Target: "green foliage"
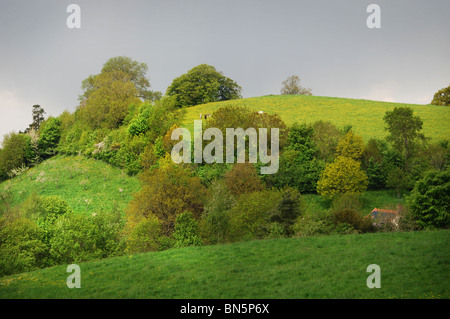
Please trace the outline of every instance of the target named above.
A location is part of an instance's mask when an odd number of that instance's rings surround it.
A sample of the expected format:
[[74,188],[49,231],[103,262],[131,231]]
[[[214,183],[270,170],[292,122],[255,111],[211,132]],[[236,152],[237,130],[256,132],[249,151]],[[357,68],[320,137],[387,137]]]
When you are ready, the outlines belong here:
[[278,203],[278,213],[271,215],[271,221],[276,223],[276,225],[272,224],[275,227],[274,230],[279,228],[281,225],[284,229],[283,234],[290,234],[291,227],[295,222],[298,217],[306,212],[306,204],[298,190],[290,187],[287,187],[281,190],[281,198]]
[[330,122],[320,120],[313,123],[314,134],[313,139],[315,144],[318,148],[320,157],[326,161],[331,162],[334,158],[336,151],[337,146],[342,136],[342,132],[334,125]]
[[[227,128],[241,128],[246,131],[249,128],[253,128],[257,130],[260,128],[267,128],[267,133],[268,149],[270,149],[271,129],[275,128],[279,129],[279,148],[282,149],[286,143],[288,136],[288,128],[278,114],[258,113],[245,106],[231,104],[218,108],[206,122],[206,128],[217,128],[225,133]],[[224,133],[224,138],[227,136]]]
[[176,107],[187,107],[210,102],[228,100],[241,98],[241,87],[234,81],[224,76],[212,66],[204,64],[202,64],[193,68],[186,73],[173,80],[172,84],[168,88],[166,94],[168,96],[176,96]]
[[408,188],[410,184],[410,179],[408,173],[398,167],[391,169],[386,178],[386,186],[392,188],[393,188],[397,191],[398,195],[400,191]]
[[129,76],[131,81],[134,85],[139,93],[139,97],[145,100],[156,100],[160,96],[160,92],[153,92],[149,90],[150,86],[150,83],[146,75],[148,68],[147,63],[140,63],[131,59],[131,58],[123,56],[118,56],[110,59],[104,64],[101,73],[116,72],[118,71],[123,72]]
[[47,158],[56,154],[58,145],[61,135],[61,119],[51,117],[44,122],[43,127],[41,127],[41,131],[40,136],[38,143],[40,154],[43,158]]
[[149,128],[149,122],[151,104],[145,103],[141,105],[141,107],[139,113],[136,117],[132,119],[128,127],[128,132],[131,136],[135,136],[146,132]]
[[199,235],[199,229],[197,220],[195,220],[191,212],[186,212],[178,215],[175,222],[175,230],[173,234],[175,241],[175,247],[179,248],[189,246],[198,246],[202,245],[202,241]]
[[264,186],[258,175],[256,170],[253,164],[249,163],[238,163],[233,165],[231,169],[225,173],[225,183],[229,191],[234,195],[238,195],[250,192],[259,191],[264,189]]
[[343,136],[339,141],[336,147],[336,154],[339,156],[343,156],[351,158],[355,160],[360,160],[363,154],[365,145],[363,139],[359,136],[355,134],[351,130]]
[[11,132],[11,133],[5,135],[2,144],[2,148],[0,154],[0,180],[8,179],[8,174],[14,169],[23,165],[27,165],[33,162],[35,155],[31,143],[31,139],[29,135]]
[[359,212],[353,209],[345,208],[347,209],[343,209],[335,211],[332,216],[335,225],[343,224],[347,224],[356,230],[363,233],[370,232],[374,230],[371,220],[367,216],[363,217]]
[[26,272],[49,265],[47,264],[48,246],[43,242],[44,234],[43,230],[39,228],[35,222],[25,218],[18,218],[8,223],[5,218],[0,218],[0,276],[3,276],[15,273]]
[[344,193],[334,198],[331,205],[331,210],[332,212],[336,212],[344,210],[350,210],[358,212],[361,212],[362,210],[361,194],[355,193]]
[[221,181],[215,181],[210,188],[211,194],[207,203],[206,203],[204,212],[200,225],[203,231],[203,238],[211,243],[217,243],[227,241],[230,227],[230,216],[229,212],[236,203],[235,197],[230,193],[225,184]]
[[360,163],[348,157],[338,156],[333,163],[327,164],[327,165],[321,175],[320,179],[317,184],[317,190],[319,194],[326,196],[332,196],[344,193],[359,193],[364,191],[367,187],[368,182],[366,174],[360,169]]
[[426,174],[424,178],[415,183],[409,199],[410,207],[412,215],[417,219],[417,223],[421,228],[446,227],[450,226],[450,170],[444,171],[431,171]]
[[52,235],[49,241],[50,253],[52,259],[57,263],[69,263],[85,261],[106,257],[119,254],[122,248],[120,238],[120,234],[123,224],[116,214],[103,216],[104,212],[99,213],[95,213],[91,216],[76,214],[66,214],[59,217],[55,222],[50,229]]
[[309,158],[304,155],[308,153],[294,150],[286,150],[281,155],[279,161],[279,169],[277,173],[263,176],[264,180],[269,187],[274,187],[281,188],[287,186],[293,187],[297,189],[302,193],[315,193],[317,188],[317,182],[319,179],[321,173],[325,167],[325,163],[323,160],[316,158]]
[[142,176],[142,188],[134,197],[127,210],[127,221],[132,224],[151,214],[155,215],[161,223],[164,235],[169,235],[173,232],[176,216],[186,211],[192,212],[196,219],[200,217],[203,211],[204,204],[207,194],[207,189],[201,184],[200,179],[196,176],[192,176],[190,170],[182,165],[177,165],[173,163],[169,156],[160,163],[159,169],[145,172]]
[[22,208],[23,212],[26,217],[37,221],[38,225],[44,229],[46,229],[55,222],[57,218],[61,216],[72,212],[72,210],[69,206],[67,202],[60,196],[38,196],[33,194],[22,204]]
[[240,195],[235,205],[230,212],[230,233],[232,240],[253,239],[261,239],[268,236],[272,218],[279,214],[278,206],[281,199],[281,192],[274,190],[265,190],[246,193]]
[[200,165],[196,166],[196,174],[200,179],[202,182],[202,184],[208,187],[209,186],[215,181],[220,179],[224,177],[227,172],[231,169],[232,164],[224,163],[217,163],[213,162],[215,163],[204,165]]
[[126,172],[131,175],[137,174],[141,169],[141,164],[142,154],[148,142],[147,138],[143,135],[127,137],[120,148],[110,162],[120,167],[125,168]]
[[292,228],[293,232],[296,237],[303,237],[321,235],[327,235],[332,233],[335,227],[331,215],[327,213],[316,213],[314,214],[308,214],[304,216],[300,216],[295,223]]
[[389,134],[386,138],[387,141],[391,142],[395,149],[403,154],[407,161],[412,154],[416,146],[418,141],[425,141],[425,136],[420,131],[422,130],[423,122],[419,117],[413,115],[413,109],[409,107],[396,107],[391,111],[387,111],[384,117],[385,125],[385,130],[389,132]]
[[284,229],[283,234],[290,234],[290,228],[298,217],[305,212],[306,207],[300,194],[297,190],[291,188],[287,188],[282,190],[277,190],[273,189],[269,190],[258,191],[240,195],[235,204],[230,211],[230,229],[231,237],[235,240],[250,238],[266,238],[272,236],[269,234],[282,234],[278,231],[281,225]]
[[450,104],[450,86],[447,87],[442,89],[435,93],[431,102],[431,104],[436,105],[445,106],[449,106]]
[[156,251],[159,249],[161,236],[162,236],[161,229],[161,225],[157,218],[153,215],[149,215],[148,217],[142,220],[135,225],[130,232],[127,237],[127,245],[126,252],[131,254],[136,253],[152,251]]
[[129,105],[142,103],[138,97],[138,93],[129,75],[121,71],[114,71],[112,72],[101,73],[93,78],[92,83],[92,91],[88,94],[87,98],[83,99],[78,109],[81,120],[94,129],[101,127],[105,127],[111,129],[119,127],[123,122],[129,111]]

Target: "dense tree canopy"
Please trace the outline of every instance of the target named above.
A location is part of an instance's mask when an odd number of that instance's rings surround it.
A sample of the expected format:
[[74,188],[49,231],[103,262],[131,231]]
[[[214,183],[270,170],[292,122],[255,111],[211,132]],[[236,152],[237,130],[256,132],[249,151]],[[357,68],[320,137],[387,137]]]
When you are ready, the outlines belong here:
[[329,196],[347,193],[360,193],[366,190],[368,182],[366,174],[361,170],[359,162],[351,158],[342,156],[338,156],[333,163],[328,164],[323,171],[319,181],[317,183],[317,190],[319,194]]
[[450,105],[450,86],[447,87],[442,89],[435,93],[433,98],[431,102],[431,104],[435,105],[448,106]]
[[229,78],[224,76],[221,72],[217,71],[214,67],[206,64],[202,64],[193,68],[186,73],[173,80],[172,84],[167,89],[166,95],[176,97],[176,105],[179,107],[187,107],[210,102],[221,101],[241,98],[241,88],[236,82]]

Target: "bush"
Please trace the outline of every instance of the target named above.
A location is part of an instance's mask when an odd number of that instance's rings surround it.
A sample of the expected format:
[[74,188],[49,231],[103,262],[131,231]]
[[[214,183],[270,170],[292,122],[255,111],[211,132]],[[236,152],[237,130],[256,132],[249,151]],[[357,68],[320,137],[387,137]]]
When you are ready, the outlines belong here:
[[72,211],[67,202],[58,196],[38,196],[34,194],[26,200],[22,205],[21,208],[24,215],[26,217],[36,221],[39,227],[42,228],[45,234],[45,241],[48,242],[49,238],[52,236],[51,231],[52,226],[59,217],[72,212]]
[[18,218],[9,223],[3,218],[0,221],[0,276],[29,271],[42,267],[48,266],[48,260],[47,258],[48,248],[44,241],[44,232],[39,228],[35,222],[25,218]]
[[276,190],[266,190],[264,191],[254,192],[243,194],[239,197],[235,205],[230,212],[230,232],[231,238],[235,240],[256,239],[261,239],[267,237],[269,233],[270,224],[272,223],[272,217],[280,215],[279,208],[279,204],[281,200],[281,192]]
[[149,215],[148,218],[144,219],[138,223],[136,225],[131,231],[127,238],[127,247],[126,249],[127,253],[139,253],[143,252],[156,251],[159,249],[161,237],[161,227],[160,223],[156,217],[152,215]]
[[209,200],[205,206],[205,210],[199,225],[202,236],[207,242],[212,243],[223,242],[228,240],[228,235],[230,227],[230,214],[229,212],[236,202],[234,197],[222,182],[216,181],[211,185],[211,195]]
[[358,212],[352,209],[343,209],[335,212],[332,214],[334,225],[346,224],[352,226],[356,230],[363,233],[373,231],[374,229],[370,218],[364,217]]
[[120,254],[123,249],[123,243],[120,236],[123,224],[117,213],[104,213],[100,212],[87,216],[79,214],[66,214],[59,217],[50,228],[50,233],[54,235],[49,238],[50,254],[56,263],[66,263],[79,262],[102,258]]
[[330,215],[326,213],[316,213],[314,214],[309,214],[304,216],[300,216],[292,227],[292,231],[295,236],[300,237],[331,234],[334,229],[333,221]]
[[333,199],[331,206],[331,211],[336,212],[345,209],[356,210],[354,211],[360,212],[362,209],[362,204],[360,198],[360,194],[358,193],[345,193],[347,194],[342,194]]
[[229,191],[234,195],[239,195],[250,192],[259,191],[263,190],[264,186],[260,179],[254,166],[250,163],[237,163],[230,170],[225,173],[225,182]]
[[290,228],[295,222],[298,217],[306,212],[306,204],[303,199],[299,191],[293,188],[287,187],[281,191],[281,198],[278,204],[278,213],[271,216],[271,221],[277,223],[276,227],[281,226],[284,228],[283,234],[290,234]]
[[192,213],[186,212],[177,216],[175,224],[175,230],[173,234],[175,241],[175,247],[179,248],[189,246],[198,246],[202,245],[202,241],[199,236],[199,230],[198,223],[193,217]]

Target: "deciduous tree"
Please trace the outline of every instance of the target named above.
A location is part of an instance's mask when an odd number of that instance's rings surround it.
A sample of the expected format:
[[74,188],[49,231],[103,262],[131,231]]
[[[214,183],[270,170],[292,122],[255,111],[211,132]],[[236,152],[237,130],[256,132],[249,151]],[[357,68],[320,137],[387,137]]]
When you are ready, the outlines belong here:
[[241,88],[236,82],[231,79],[226,77],[212,66],[206,64],[202,64],[193,68],[186,73],[173,80],[172,84],[167,89],[166,95],[176,97],[176,103],[177,107],[187,107],[210,102],[221,101],[241,98]]
[[317,184],[317,190],[319,194],[332,197],[337,194],[350,193],[358,193],[362,192],[367,188],[368,180],[366,174],[361,170],[359,162],[348,157],[338,156],[333,163],[327,164],[327,165],[321,175],[320,179]]

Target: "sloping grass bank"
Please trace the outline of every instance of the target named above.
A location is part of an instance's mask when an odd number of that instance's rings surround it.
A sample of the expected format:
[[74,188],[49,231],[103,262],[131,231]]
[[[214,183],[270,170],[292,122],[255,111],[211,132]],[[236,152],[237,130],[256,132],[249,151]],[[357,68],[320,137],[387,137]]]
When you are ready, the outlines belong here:
[[[205,298],[284,298],[288,299],[309,298],[450,298],[448,281],[450,274],[450,230],[421,232],[384,233],[296,238],[245,242],[232,244],[175,249],[162,252],[148,253],[112,258],[79,264],[81,269],[81,288],[69,289],[66,284],[68,274],[65,265],[7,277],[0,278],[0,298]],[[369,264],[378,264],[381,270],[381,288],[369,289],[365,283],[369,274],[366,270]]]

